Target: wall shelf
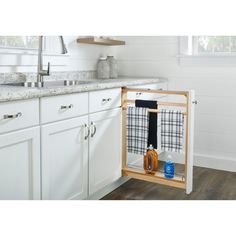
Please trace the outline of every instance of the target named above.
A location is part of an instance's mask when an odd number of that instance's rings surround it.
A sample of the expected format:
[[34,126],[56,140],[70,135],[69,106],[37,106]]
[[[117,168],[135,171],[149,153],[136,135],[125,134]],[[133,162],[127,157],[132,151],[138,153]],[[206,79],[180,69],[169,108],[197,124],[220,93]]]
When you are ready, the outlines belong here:
[[88,37],[86,38],[79,38],[77,39],[77,43],[92,44],[98,45],[111,46],[116,46],[125,45],[125,41],[118,40],[105,38],[95,37]]

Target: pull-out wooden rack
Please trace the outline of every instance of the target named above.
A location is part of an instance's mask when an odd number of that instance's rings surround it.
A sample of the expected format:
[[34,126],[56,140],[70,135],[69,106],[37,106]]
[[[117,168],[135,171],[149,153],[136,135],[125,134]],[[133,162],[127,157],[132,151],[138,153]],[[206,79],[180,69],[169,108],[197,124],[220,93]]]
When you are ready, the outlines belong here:
[[[194,113],[194,109],[193,105],[194,101],[194,91],[175,91],[153,90],[140,89],[128,88],[123,88],[122,91],[122,175],[134,178],[152,182],[166,185],[183,189],[185,189],[187,194],[191,193],[192,189],[193,163],[193,145]],[[158,172],[154,175],[148,174],[142,169],[132,168],[127,166],[127,160],[126,137],[126,113],[127,105],[135,103],[135,100],[127,99],[127,92],[136,92],[157,94],[172,95],[176,95],[185,97],[186,103],[170,102],[157,102],[159,106],[169,106],[174,107],[185,108],[185,112],[182,113],[186,116],[185,122],[185,148],[184,152],[185,156],[184,165],[185,165],[184,176],[180,176],[176,175],[173,179],[169,179],[165,178],[163,172]],[[158,109],[148,109],[149,112],[159,113],[162,110]]]

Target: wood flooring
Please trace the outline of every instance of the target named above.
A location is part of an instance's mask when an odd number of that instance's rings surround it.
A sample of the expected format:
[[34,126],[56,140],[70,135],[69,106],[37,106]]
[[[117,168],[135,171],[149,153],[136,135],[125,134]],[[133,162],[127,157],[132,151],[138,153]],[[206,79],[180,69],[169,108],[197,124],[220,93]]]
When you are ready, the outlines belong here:
[[157,184],[139,180],[131,179],[121,186],[112,192],[105,196],[102,200],[236,200],[236,172],[229,172],[211,169],[199,167],[194,167],[194,173],[193,192],[189,195],[186,194],[184,190],[179,189]]

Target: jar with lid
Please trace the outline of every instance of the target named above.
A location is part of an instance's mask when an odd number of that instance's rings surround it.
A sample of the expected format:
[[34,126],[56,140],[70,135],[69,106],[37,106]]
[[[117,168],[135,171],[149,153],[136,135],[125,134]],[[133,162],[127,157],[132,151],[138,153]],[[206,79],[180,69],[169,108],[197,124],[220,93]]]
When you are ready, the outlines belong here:
[[118,67],[116,59],[115,60],[114,56],[107,56],[107,60],[110,68],[110,78],[117,78],[118,76]]
[[98,79],[108,79],[110,76],[110,69],[109,64],[105,57],[100,57],[97,64],[97,71]]

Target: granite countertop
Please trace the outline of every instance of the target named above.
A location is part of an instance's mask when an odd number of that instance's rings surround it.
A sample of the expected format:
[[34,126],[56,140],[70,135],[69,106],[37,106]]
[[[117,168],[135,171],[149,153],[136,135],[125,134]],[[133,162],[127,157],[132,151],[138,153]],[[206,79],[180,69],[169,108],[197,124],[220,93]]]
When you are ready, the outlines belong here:
[[139,78],[141,77],[122,77],[117,79],[95,80],[89,80],[88,83],[84,83],[79,85],[71,86],[57,87],[55,86],[47,88],[29,88],[14,86],[0,85],[0,102],[5,102],[9,101],[22,100],[36,98],[59,95],[76,93],[83,92],[99,90],[112,88],[125,87],[139,85],[154,83],[161,83],[169,81],[164,78],[160,78],[154,77],[156,78],[145,77]]

